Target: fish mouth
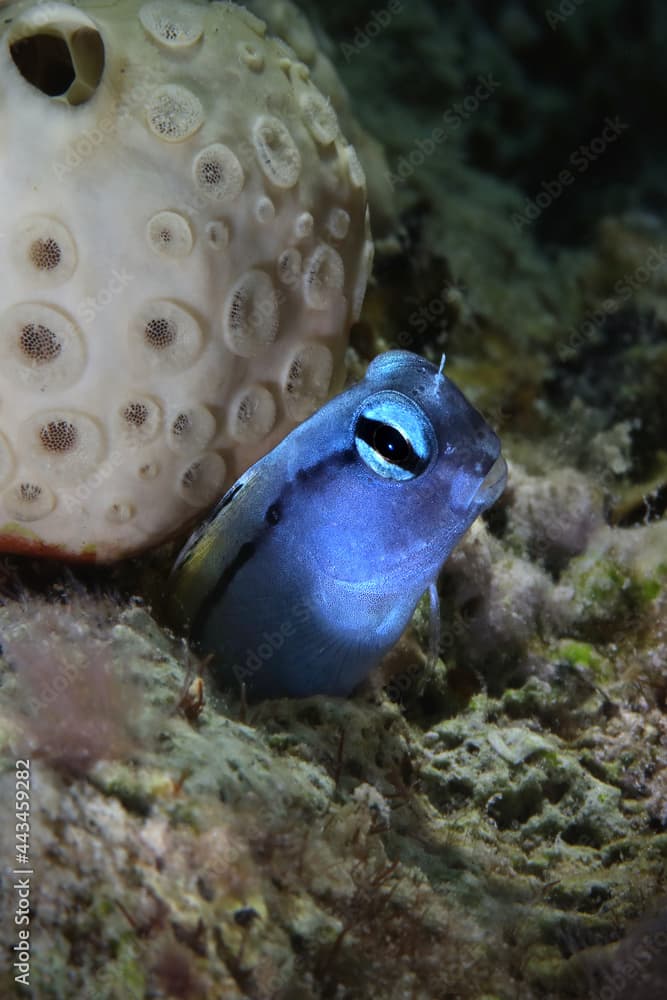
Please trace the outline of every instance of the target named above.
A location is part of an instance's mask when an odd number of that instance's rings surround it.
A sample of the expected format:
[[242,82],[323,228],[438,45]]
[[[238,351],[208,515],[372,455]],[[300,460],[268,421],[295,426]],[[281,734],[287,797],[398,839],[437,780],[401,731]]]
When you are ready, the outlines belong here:
[[481,483],[472,499],[471,504],[477,507],[480,512],[492,506],[505,490],[508,473],[507,464],[503,456],[499,455]]

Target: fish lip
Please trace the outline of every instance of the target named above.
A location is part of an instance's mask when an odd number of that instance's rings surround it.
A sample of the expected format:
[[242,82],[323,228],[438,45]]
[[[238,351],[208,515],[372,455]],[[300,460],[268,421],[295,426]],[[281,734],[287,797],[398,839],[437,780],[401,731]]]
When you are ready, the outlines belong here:
[[471,505],[475,505],[480,511],[490,508],[503,493],[507,484],[508,472],[507,464],[502,454],[499,454],[472,498]]

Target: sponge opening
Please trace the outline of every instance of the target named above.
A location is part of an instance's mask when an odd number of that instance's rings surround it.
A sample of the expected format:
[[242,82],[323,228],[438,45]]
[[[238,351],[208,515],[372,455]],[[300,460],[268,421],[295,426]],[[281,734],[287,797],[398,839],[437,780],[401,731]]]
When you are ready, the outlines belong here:
[[85,103],[94,96],[101,80],[105,62],[104,44],[99,33],[93,26],[54,23],[50,24],[30,25],[21,25],[20,34],[9,46],[12,60],[24,79],[46,96],[75,107]]

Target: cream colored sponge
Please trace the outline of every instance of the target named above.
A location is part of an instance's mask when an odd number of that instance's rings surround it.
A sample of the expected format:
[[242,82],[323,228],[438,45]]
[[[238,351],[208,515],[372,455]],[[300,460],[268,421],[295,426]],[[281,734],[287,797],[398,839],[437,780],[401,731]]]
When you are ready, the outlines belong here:
[[91,0],[81,3],[0,3],[4,29],[0,41],[0,175],[3,188],[0,255],[0,549],[107,561],[142,550],[182,530],[215,501],[239,474],[321,404],[340,381],[348,328],[359,314],[372,259],[364,176],[354,149],[344,141],[332,106],[309,79],[309,71],[285,43],[267,36],[264,23],[235,3]]

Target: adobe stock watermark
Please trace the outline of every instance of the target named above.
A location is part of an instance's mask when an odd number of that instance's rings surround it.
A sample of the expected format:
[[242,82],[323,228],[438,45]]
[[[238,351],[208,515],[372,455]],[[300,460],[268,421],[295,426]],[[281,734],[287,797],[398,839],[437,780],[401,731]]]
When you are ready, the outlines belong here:
[[[448,315],[457,308],[461,298],[461,291],[453,282],[446,282],[438,294],[434,295],[428,302],[419,304],[408,316],[408,325],[411,329],[401,329],[396,336],[396,345],[402,349],[411,349],[415,343],[416,339],[438,324],[441,332],[445,334],[445,341],[448,322]],[[438,343],[441,347],[444,341],[439,340]]]
[[591,1000],[615,1000],[623,996],[630,983],[635,986],[649,975],[651,963],[667,951],[667,933],[663,931],[658,931],[653,933],[645,933],[633,948],[630,954],[623,954],[620,958],[612,959],[610,969],[604,973],[603,984],[591,996]]
[[667,270],[667,245],[660,244],[650,248],[644,260],[631,272],[624,275],[614,283],[612,294],[603,300],[600,305],[586,313],[581,323],[571,330],[568,340],[558,348],[558,359],[562,362],[572,359],[581,348],[592,341],[597,337],[600,324],[608,317],[615,314],[639,289],[649,283],[655,273]]
[[50,679],[40,687],[39,697],[30,696],[27,700],[30,711],[36,714],[49,708],[51,704],[57,700],[61,694],[68,690],[71,686],[79,681],[83,666],[68,663],[62,666],[62,670],[56,671]]
[[13,922],[16,929],[16,942],[12,945],[14,976],[15,983],[30,988],[31,958],[31,911],[30,906],[31,878],[34,874],[30,853],[31,813],[31,759],[20,759],[15,761],[15,867],[11,870],[14,877],[13,888],[15,895],[15,905]]
[[297,630],[297,626],[305,624],[312,617],[312,608],[307,602],[298,601],[291,607],[288,616],[277,629],[270,632],[264,630],[259,637],[257,645],[253,647],[248,647],[245,651],[243,664],[235,663],[232,668],[239,685],[245,683],[266,666],[274,656],[284,645],[286,640],[294,636]]
[[127,92],[121,94],[114,102],[108,111],[99,117],[94,127],[85,130],[68,144],[67,152],[64,158],[53,162],[50,168],[59,181],[80,167],[109,139],[113,139],[119,130],[135,112],[145,106],[154,87],[163,81],[157,70],[149,67],[142,70],[142,75]]
[[482,105],[500,88],[501,84],[491,73],[477,76],[477,87],[461,100],[450,105],[442,114],[442,125],[437,125],[426,138],[415,140],[412,144],[413,148],[399,159],[395,171],[389,171],[384,175],[394,189],[407,181],[442,144],[447,142],[458,129],[479,110]]
[[570,154],[567,166],[560,170],[557,175],[541,182],[540,189],[532,198],[526,198],[521,210],[513,214],[512,221],[515,227],[520,230],[536,222],[545,211],[575,182],[577,175],[582,175],[609,149],[630,126],[618,116],[606,118],[601,132],[586,144],[582,144]]
[[[127,459],[127,452],[123,453],[119,449],[115,449],[110,454],[108,458],[101,463],[97,469],[81,482],[69,489],[61,488],[57,491],[59,500],[63,505],[67,513],[72,514],[80,513],[90,498],[113,474]],[[131,443],[128,447],[128,452],[132,447]]]
[[572,17],[583,6],[589,1],[587,0],[562,0],[556,9],[546,9],[545,16],[548,24],[552,31],[555,31],[558,26],[564,23]]
[[396,15],[402,13],[404,6],[402,0],[389,0],[385,7],[378,10],[372,10],[369,18],[364,25],[360,26],[354,35],[351,43],[347,42],[341,43],[341,52],[347,64],[355,57],[362,53],[381,32],[386,29]]
[[76,315],[82,324],[91,324],[99,312],[103,310],[134,280],[135,276],[124,269],[118,269],[114,268],[109,279],[104,287],[97,292],[95,296],[89,296],[79,302],[75,310]]

